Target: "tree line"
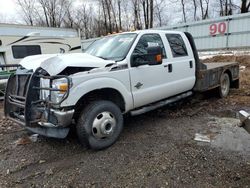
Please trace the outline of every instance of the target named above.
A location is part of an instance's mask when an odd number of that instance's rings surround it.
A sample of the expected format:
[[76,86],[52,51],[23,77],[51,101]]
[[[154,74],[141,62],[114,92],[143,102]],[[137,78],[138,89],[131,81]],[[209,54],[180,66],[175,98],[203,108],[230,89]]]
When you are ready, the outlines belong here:
[[156,27],[166,26],[173,20],[178,23],[183,22],[202,20],[219,16],[224,16],[241,13],[245,13],[250,11],[250,0],[82,0],[77,3],[73,0],[16,0],[16,4],[18,5],[20,14],[25,24],[33,26],[60,27],[73,28],[80,29],[83,38],[89,38],[101,36],[116,32],[141,29],[146,29]]

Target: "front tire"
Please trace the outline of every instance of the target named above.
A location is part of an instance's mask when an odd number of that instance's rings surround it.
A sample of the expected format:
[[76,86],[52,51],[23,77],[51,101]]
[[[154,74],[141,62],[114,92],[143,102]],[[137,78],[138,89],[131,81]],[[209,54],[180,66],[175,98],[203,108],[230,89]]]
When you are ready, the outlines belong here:
[[98,150],[104,149],[110,146],[115,143],[123,129],[123,116],[119,107],[110,101],[101,100],[99,101],[94,101],[85,107],[81,114],[79,118],[76,126],[78,138],[81,144],[91,148],[91,149]]
[[227,73],[223,73],[221,76],[220,81],[219,92],[219,96],[222,98],[226,97],[227,96],[228,96],[230,88],[230,78],[228,74]]

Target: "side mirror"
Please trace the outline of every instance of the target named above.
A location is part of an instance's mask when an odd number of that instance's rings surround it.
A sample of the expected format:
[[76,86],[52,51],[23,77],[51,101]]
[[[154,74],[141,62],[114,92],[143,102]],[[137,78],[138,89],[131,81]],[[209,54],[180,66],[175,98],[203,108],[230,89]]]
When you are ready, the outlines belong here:
[[147,53],[142,55],[140,54],[133,54],[131,57],[131,66],[134,67],[140,66],[143,65],[157,65],[162,64],[162,48],[159,46],[152,46],[147,48]]
[[148,64],[151,65],[157,65],[162,64],[162,57],[163,53],[162,52],[162,48],[159,46],[152,46],[147,48]]

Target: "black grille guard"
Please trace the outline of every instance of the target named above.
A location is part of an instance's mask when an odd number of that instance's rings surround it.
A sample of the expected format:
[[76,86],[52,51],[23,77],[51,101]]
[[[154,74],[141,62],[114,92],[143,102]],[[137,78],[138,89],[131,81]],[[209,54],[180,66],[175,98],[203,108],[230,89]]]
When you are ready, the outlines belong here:
[[[43,69],[39,69],[33,73],[31,71],[24,69],[18,69],[16,73],[11,75],[8,80],[5,97],[4,110],[5,116],[17,123],[22,125],[31,127],[37,125],[38,122],[50,122],[50,110],[52,106],[59,106],[69,95],[69,91],[71,80],[68,76],[63,75],[49,76]],[[53,80],[57,79],[66,79],[68,86],[66,90],[57,89],[52,87]],[[59,102],[53,102],[51,99],[51,94],[57,91],[64,93]],[[40,87],[41,79],[49,80],[49,87]],[[44,89],[50,92],[46,99],[41,99],[41,93]],[[48,114],[45,117],[44,114]]]

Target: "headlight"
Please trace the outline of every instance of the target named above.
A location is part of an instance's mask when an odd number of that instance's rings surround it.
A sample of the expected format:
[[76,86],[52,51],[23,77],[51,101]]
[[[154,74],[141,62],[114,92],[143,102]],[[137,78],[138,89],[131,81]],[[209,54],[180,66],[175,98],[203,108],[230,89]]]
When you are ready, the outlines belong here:
[[51,94],[51,100],[56,103],[60,102],[67,91],[72,85],[72,84],[67,82],[69,81],[65,78],[60,79],[54,80],[53,79],[52,88],[60,90],[58,91],[52,91]]
[[67,82],[65,83],[64,83],[60,81],[55,81],[57,82],[53,83],[52,87],[55,89],[61,90],[59,91],[54,91],[57,92],[59,94],[65,94],[66,90],[67,91],[69,87]]

